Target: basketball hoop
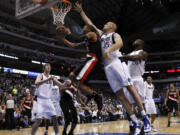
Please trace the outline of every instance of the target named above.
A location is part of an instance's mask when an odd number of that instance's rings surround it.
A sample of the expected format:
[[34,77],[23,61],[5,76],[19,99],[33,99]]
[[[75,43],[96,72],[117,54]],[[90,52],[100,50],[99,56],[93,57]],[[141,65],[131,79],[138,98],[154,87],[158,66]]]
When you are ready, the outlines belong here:
[[62,1],[58,2],[55,4],[51,6],[50,7],[51,10],[53,15],[53,24],[58,25],[64,25],[64,21],[65,17],[69,11],[70,11],[72,7],[72,3],[70,1],[66,0],[60,0]]

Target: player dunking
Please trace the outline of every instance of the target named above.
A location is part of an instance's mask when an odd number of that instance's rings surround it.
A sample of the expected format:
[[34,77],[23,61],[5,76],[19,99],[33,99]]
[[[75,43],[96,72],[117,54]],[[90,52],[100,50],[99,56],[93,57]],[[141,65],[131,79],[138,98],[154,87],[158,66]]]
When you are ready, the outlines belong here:
[[180,102],[179,91],[178,89],[175,89],[174,84],[171,83],[170,86],[169,90],[167,90],[166,97],[164,104],[165,107],[167,104],[168,110],[168,127],[170,127],[171,113],[173,110],[174,108],[176,112],[176,113],[180,119],[180,113],[178,109],[178,102]]
[[36,91],[36,101],[34,101],[34,103],[32,111],[32,120],[36,121],[35,122],[32,127],[32,130],[31,135],[35,135],[36,132],[38,128],[40,123],[43,118],[48,119],[52,118],[54,128],[55,132],[55,135],[59,135],[58,123],[56,117],[56,111],[52,102],[51,97],[51,92],[53,87],[53,83],[54,83],[59,86],[63,86],[62,85],[55,77],[50,75],[51,69],[51,65],[49,64],[45,64],[43,67],[43,73],[37,76],[37,78],[35,82],[36,86],[37,86]]
[[96,27],[86,15],[83,10],[81,5],[77,2],[75,7],[76,9],[80,14],[85,23],[93,26],[98,32],[99,36],[101,36],[101,47],[103,56],[106,76],[111,87],[116,94],[120,99],[121,102],[126,109],[131,118],[134,123],[135,129],[135,133],[133,134],[137,135],[139,134],[142,126],[137,119],[137,118],[132,110],[132,106],[126,97],[122,88],[126,87],[131,94],[132,94],[140,109],[141,110],[142,118],[144,125],[145,132],[150,132],[151,128],[150,123],[146,114],[141,100],[136,90],[132,84],[131,80],[127,66],[123,60],[119,61],[119,56],[122,54],[118,51],[123,45],[123,44],[122,40],[119,34],[115,33],[117,27],[115,23],[111,22],[106,23],[102,31],[96,28]]
[[[72,72],[70,74],[70,78],[78,84],[78,88],[87,92],[90,94],[87,99],[86,104],[93,97],[98,106],[98,110],[101,110],[103,106],[102,105],[102,99],[98,94],[88,87],[85,85],[87,85],[89,80],[93,78],[93,74],[95,74],[94,70],[95,71],[99,70],[101,67],[101,60],[102,56],[100,52],[101,52],[101,44],[98,37],[97,32],[94,28],[94,27],[90,25],[86,25],[83,29],[83,35],[79,37],[74,37],[69,30],[69,29],[63,26],[58,26],[57,29],[56,28],[58,38],[64,41],[64,43],[73,48],[80,48],[84,46],[87,48],[86,59],[84,65],[77,68]],[[79,43],[73,43],[66,39],[71,38],[79,41]],[[66,34],[68,35],[64,34],[63,36],[62,32],[65,31],[64,33],[68,33]]]
[[145,83],[145,103],[146,113],[149,115],[151,115],[151,121],[152,131],[157,132],[157,129],[154,128],[153,124],[156,118],[157,113],[155,103],[153,98],[154,86],[152,83],[152,78],[153,77],[149,76],[148,75],[147,80]]

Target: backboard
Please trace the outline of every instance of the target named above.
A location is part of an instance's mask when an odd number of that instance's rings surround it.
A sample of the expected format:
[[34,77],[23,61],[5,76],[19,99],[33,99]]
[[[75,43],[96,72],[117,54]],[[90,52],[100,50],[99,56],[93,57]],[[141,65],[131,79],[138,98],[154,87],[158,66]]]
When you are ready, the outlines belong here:
[[44,9],[49,7],[54,4],[60,1],[61,0],[48,0],[48,2],[42,5],[37,3],[32,0],[16,0],[16,8],[15,15],[17,19],[21,19],[31,15]]

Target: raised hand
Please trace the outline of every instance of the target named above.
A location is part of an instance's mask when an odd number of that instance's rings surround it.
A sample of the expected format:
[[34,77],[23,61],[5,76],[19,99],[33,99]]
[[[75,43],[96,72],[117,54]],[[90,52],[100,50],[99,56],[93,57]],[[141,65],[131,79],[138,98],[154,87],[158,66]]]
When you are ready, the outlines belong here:
[[78,12],[79,13],[81,13],[83,11],[82,6],[82,4],[78,2],[76,2],[74,8],[74,10]]

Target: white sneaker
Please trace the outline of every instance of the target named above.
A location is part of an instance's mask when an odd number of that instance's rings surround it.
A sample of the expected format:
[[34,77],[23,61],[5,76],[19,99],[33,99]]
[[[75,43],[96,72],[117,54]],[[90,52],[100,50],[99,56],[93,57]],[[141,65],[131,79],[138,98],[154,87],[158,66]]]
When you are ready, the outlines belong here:
[[135,131],[134,130],[134,135],[140,135],[142,127],[143,127],[143,122],[141,121],[137,122],[139,123],[134,123],[134,127]]

